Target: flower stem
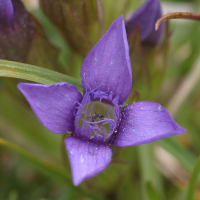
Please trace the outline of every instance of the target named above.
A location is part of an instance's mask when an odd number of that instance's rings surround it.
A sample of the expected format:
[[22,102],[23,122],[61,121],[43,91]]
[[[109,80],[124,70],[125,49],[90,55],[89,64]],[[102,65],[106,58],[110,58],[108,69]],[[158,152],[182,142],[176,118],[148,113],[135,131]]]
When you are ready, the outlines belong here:
[[158,30],[159,27],[162,22],[169,19],[190,19],[200,21],[200,15],[199,13],[185,12],[176,12],[174,13],[170,13],[165,15],[158,19],[155,25],[155,30]]
[[188,191],[186,198],[186,200],[190,200],[194,199],[195,189],[196,191],[196,185],[198,180],[198,176],[200,171],[200,155],[199,157],[194,168],[192,175],[191,180],[189,184]]

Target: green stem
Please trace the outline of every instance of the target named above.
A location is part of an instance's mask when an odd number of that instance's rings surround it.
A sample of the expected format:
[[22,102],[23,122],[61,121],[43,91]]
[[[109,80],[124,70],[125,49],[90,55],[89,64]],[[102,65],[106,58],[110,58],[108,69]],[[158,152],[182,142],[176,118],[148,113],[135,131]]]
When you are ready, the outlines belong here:
[[63,74],[47,69],[39,67],[32,65],[16,62],[11,61],[3,60],[0,59],[0,76],[7,77],[18,78],[35,82],[45,84],[51,84],[61,82],[67,82],[67,83],[75,85],[81,92],[82,90],[81,82],[78,80],[69,76]]
[[197,180],[198,182],[198,177],[200,170],[200,155],[199,157],[194,168],[191,179],[188,189],[188,194],[187,192],[186,200],[193,200],[194,198],[196,188]]

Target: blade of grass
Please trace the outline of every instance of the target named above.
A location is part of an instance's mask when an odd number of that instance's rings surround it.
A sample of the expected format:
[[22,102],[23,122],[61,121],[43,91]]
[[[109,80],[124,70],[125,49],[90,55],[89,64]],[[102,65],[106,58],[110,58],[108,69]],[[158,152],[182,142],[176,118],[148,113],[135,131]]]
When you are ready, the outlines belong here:
[[195,192],[196,188],[196,185],[198,180],[200,169],[200,155],[197,161],[193,171],[192,174],[191,180],[189,184],[188,191],[186,198],[186,200],[190,200],[194,199]]
[[16,62],[11,61],[3,60],[0,59],[0,76],[7,77],[18,78],[35,82],[45,84],[51,84],[59,82],[67,82],[67,83],[75,85],[81,92],[82,90],[81,82],[78,80],[69,76],[63,74],[47,69],[39,67],[32,65]]
[[146,182],[146,189],[149,199],[150,200],[162,200],[162,198],[157,194],[157,190],[156,192],[154,188],[151,183],[152,182],[147,181],[149,182]]

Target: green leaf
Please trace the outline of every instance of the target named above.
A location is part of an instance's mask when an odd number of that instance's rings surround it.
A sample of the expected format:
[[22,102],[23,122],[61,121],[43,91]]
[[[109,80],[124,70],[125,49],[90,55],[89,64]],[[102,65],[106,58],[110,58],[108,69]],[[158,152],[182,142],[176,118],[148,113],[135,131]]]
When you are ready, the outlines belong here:
[[188,188],[188,191],[187,195],[186,200],[193,200],[194,198],[196,187],[196,185],[198,180],[200,169],[200,155],[197,161],[193,171],[192,174],[191,180]]
[[151,183],[152,182],[146,182],[146,189],[148,196],[149,200],[162,200],[162,199],[155,190]]
[[75,85],[81,92],[82,90],[81,82],[78,80],[69,76],[50,70],[43,68],[27,64],[20,63],[11,61],[4,60],[0,60],[0,76],[7,77],[18,78],[26,80],[44,84],[53,84],[59,82],[67,82],[67,83]]

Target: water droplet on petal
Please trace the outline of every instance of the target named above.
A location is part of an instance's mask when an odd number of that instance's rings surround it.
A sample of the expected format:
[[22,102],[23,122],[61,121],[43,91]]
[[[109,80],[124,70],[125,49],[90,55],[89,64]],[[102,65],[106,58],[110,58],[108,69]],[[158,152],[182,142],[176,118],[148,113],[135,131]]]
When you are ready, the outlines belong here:
[[162,109],[161,105],[159,105],[158,110],[161,111],[162,111]]

